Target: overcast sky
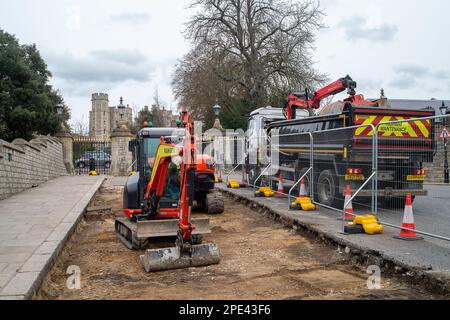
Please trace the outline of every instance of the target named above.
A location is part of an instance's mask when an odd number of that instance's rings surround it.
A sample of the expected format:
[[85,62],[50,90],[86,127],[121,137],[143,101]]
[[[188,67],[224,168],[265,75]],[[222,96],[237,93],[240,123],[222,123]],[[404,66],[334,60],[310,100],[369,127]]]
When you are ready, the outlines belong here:
[[[151,103],[155,88],[158,87],[160,97],[167,105],[176,106],[171,89],[171,76],[176,63],[189,49],[189,45],[182,36],[184,24],[192,13],[187,8],[189,0],[130,0],[126,1],[108,0],[0,0],[0,28],[17,36],[21,43],[36,43],[54,76],[52,82],[61,92],[72,111],[72,122],[83,117],[86,122],[90,108],[90,94],[96,92],[110,93],[110,105],[116,105],[122,95],[126,103],[138,108]],[[450,2],[442,0],[394,0],[322,0],[321,4],[326,13],[324,21],[327,27],[319,33],[314,57],[317,69],[327,74],[333,80],[349,74],[358,82],[358,91],[369,97],[378,97],[382,86],[389,98],[429,99],[433,97],[440,99],[450,99],[450,42],[446,40],[450,30]]]

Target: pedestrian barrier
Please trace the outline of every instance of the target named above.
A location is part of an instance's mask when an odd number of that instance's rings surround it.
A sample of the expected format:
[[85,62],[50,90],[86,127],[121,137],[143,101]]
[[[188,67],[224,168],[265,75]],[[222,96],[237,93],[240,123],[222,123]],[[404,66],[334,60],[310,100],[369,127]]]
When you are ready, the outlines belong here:
[[[450,241],[450,236],[441,234],[450,230],[445,219],[429,224],[430,219],[422,219],[416,230],[416,224],[408,226],[407,221],[412,218],[412,206],[420,208],[424,215],[430,215],[439,216],[433,207],[439,206],[439,199],[448,199],[448,191],[446,184],[448,177],[447,140],[446,129],[449,123],[450,115],[417,118],[404,117],[391,117],[390,121],[382,121],[376,125],[375,133],[376,137],[374,149],[378,174],[375,179],[376,181],[373,192],[378,201],[374,210],[381,224],[400,230],[400,234],[397,238],[407,239],[410,234],[414,239],[418,234],[442,240]],[[402,208],[411,214],[404,212],[402,220],[401,213]],[[447,210],[448,206],[444,205],[443,209]]]
[[305,184],[305,177],[312,172],[313,167],[309,167],[306,171],[297,181],[291,188],[289,191],[288,196],[289,209],[298,209],[298,205],[301,205],[301,203],[297,202],[298,197],[292,204],[291,199],[292,193],[299,183],[300,183],[300,187],[299,198],[305,197],[307,196]]
[[[421,210],[437,203],[436,198],[447,199],[450,186],[446,193],[442,184],[448,182],[447,140],[449,137],[446,129],[450,115],[419,118],[397,117],[381,117],[380,121],[371,121],[375,118],[366,117],[362,124],[351,127],[335,128],[328,128],[321,122],[321,127],[312,125],[304,129],[312,132],[300,132],[292,133],[292,130],[273,130],[268,141],[267,152],[270,156],[270,161],[267,165],[239,163],[228,172],[227,179],[240,168],[242,168],[242,184],[235,180],[242,186],[247,178],[249,186],[255,188],[255,196],[273,196],[272,193],[287,196],[289,209],[299,210],[306,203],[304,191],[307,190],[312,204],[333,210],[342,218],[341,232],[376,234],[382,232],[382,226],[400,230],[400,234],[405,235],[405,231],[442,240],[450,241],[445,229],[448,225],[443,221],[442,225],[427,225],[424,218],[417,226],[408,226],[403,223],[400,209],[404,208],[409,193],[411,200],[411,207],[417,203]],[[280,157],[274,162],[274,152]],[[434,229],[443,232],[430,232]],[[353,220],[349,225],[347,220]]]

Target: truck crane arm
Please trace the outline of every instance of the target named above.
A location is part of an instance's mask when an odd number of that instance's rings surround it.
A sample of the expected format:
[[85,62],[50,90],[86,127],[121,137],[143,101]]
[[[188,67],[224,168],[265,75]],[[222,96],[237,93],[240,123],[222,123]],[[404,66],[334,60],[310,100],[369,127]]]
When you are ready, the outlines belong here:
[[288,96],[288,100],[285,108],[286,112],[286,116],[287,120],[296,119],[296,109],[300,107],[300,108],[311,109],[318,109],[322,100],[330,96],[340,93],[346,89],[350,99],[356,95],[356,90],[357,84],[349,75],[336,81],[320,89],[313,93],[311,99],[308,90],[303,93],[293,93]]

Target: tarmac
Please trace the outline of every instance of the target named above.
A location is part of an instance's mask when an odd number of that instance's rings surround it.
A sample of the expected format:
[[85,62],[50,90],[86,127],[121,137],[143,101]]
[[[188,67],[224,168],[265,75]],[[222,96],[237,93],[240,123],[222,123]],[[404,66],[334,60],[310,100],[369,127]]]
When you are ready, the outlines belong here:
[[31,299],[41,284],[43,279],[76,227],[91,200],[104,181],[105,177],[99,176],[64,176],[49,181],[37,187],[22,192],[0,201],[0,300],[18,300]]

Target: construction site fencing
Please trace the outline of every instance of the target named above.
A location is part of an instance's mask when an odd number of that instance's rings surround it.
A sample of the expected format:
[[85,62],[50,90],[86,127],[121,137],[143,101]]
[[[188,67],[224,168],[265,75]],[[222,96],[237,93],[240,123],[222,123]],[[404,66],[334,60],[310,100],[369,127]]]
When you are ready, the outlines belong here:
[[[369,214],[374,212],[375,208],[376,198],[373,192],[375,182],[373,172],[376,172],[376,160],[374,154],[374,126],[370,124],[358,126],[339,128],[330,128],[326,130],[317,131],[312,133],[313,139],[313,163],[312,167],[315,184],[313,196],[313,201],[319,205],[342,213],[345,209],[350,207],[350,203],[345,203],[345,196],[348,191],[353,198],[352,205],[358,208],[362,214]],[[358,132],[367,132],[369,138],[359,141],[355,141],[355,137]]]
[[[267,148],[270,155],[270,162],[259,165],[258,173],[249,185],[255,189],[262,186],[270,186],[274,191],[279,190],[280,179],[283,184],[282,192],[290,201],[299,194],[302,179],[314,204],[336,211],[338,216],[343,216],[351,202],[354,212],[352,216],[374,214],[382,225],[398,229],[411,230],[419,234],[443,240],[450,240],[448,218],[435,212],[434,216],[442,216],[442,222],[426,217],[433,210],[448,212],[448,203],[439,203],[439,199],[449,199],[450,184],[446,186],[448,182],[448,154],[447,150],[448,134],[445,128],[450,122],[450,115],[421,118],[390,117],[395,121],[380,121],[379,123],[340,128],[323,128],[314,132],[290,133],[272,131]],[[406,197],[410,193],[418,217],[415,230],[402,226]],[[236,161],[228,172],[227,178],[246,166],[241,158],[241,162]],[[346,192],[349,187],[351,197],[350,201],[345,201]]]
[[[376,139],[375,152],[377,173],[374,194],[377,199],[375,210],[379,220],[384,225],[399,229],[413,231],[418,234],[450,241],[450,228],[448,216],[442,212],[450,212],[448,208],[449,204],[450,186],[448,176],[448,155],[447,151],[448,133],[446,128],[450,122],[450,115],[418,118],[397,117],[392,121],[387,121],[377,124],[375,133]],[[403,211],[408,193],[411,197],[415,218],[415,230],[402,226]]]

